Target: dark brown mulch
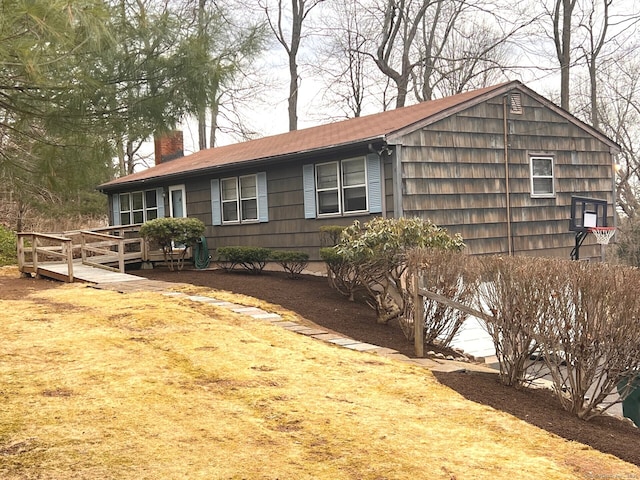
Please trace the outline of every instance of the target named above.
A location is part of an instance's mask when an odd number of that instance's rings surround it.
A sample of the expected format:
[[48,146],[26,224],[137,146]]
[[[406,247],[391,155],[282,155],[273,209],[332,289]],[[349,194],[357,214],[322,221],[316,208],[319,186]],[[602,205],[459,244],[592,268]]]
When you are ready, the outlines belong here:
[[[351,302],[329,287],[325,277],[306,276],[293,280],[279,272],[264,272],[260,275],[244,273],[226,273],[219,270],[170,272],[162,268],[152,270],[142,270],[135,273],[149,278],[174,282],[182,282],[249,295],[286,308],[323,327],[361,341],[391,348],[409,356],[414,356],[413,344],[408,342],[397,324],[381,325],[376,323],[373,310],[363,303]],[[563,410],[549,390],[519,390],[501,385],[496,374],[462,373],[436,373],[436,378],[443,384],[457,391],[468,399],[509,413],[523,420],[564,438],[586,444],[600,451],[614,455],[633,464],[640,465],[640,430],[627,422],[611,416],[600,417],[587,422],[580,420]]]

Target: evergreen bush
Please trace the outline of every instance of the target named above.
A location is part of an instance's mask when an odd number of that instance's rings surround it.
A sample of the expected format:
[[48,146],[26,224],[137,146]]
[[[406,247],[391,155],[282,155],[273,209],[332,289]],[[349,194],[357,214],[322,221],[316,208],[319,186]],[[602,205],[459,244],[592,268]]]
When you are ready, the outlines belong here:
[[239,246],[228,246],[226,247],[218,247],[216,251],[218,258],[217,262],[220,267],[226,271],[230,271],[239,266],[253,273],[260,274],[264,268],[267,262],[271,258],[272,250],[261,247]]
[[17,238],[15,233],[1,225],[0,226],[0,266],[13,265],[17,263]]
[[[177,264],[179,271],[183,267],[185,255],[187,251],[187,247],[192,247],[203,234],[205,229],[204,223],[198,219],[192,218],[176,218],[168,217],[151,220],[143,224],[140,229],[140,236],[149,242],[157,245],[162,249],[165,262],[168,264],[170,269],[174,271],[174,264]],[[177,259],[175,256],[176,247],[179,252]]]

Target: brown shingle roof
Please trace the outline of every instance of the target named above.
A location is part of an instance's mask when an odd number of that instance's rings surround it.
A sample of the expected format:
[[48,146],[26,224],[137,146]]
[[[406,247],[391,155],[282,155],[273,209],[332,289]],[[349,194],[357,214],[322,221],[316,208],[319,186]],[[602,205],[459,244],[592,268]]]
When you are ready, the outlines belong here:
[[521,82],[513,81],[448,97],[371,115],[346,120],[230,145],[203,150],[106,183],[98,187],[109,189],[121,184],[135,183],[180,174],[196,173],[220,166],[252,161],[272,159],[284,156],[379,139],[384,139],[389,135],[429,119],[439,114],[471,105],[486,95],[492,96],[501,90],[508,90],[516,86],[521,86]]

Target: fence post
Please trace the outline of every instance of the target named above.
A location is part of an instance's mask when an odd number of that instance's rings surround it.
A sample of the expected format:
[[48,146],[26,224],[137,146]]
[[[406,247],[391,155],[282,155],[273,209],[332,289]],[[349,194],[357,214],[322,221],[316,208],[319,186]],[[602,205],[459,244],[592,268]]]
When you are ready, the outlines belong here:
[[118,250],[118,259],[119,269],[120,273],[125,273],[125,260],[124,256],[125,254],[124,249],[125,251],[124,239],[124,235],[122,238],[118,240],[117,246]]
[[23,234],[22,236],[21,234],[18,235],[17,246],[17,251],[18,267],[20,272],[23,272],[23,269],[25,265],[24,239],[24,238]]
[[414,292],[414,345],[416,357],[420,358],[424,357],[424,302],[419,290],[419,269],[415,268],[412,272]]
[[67,261],[68,275],[69,283],[73,283],[74,279],[73,264],[73,242],[70,238],[69,240],[64,242],[63,244],[66,248]]
[[38,238],[37,234],[33,234],[31,238],[32,238],[32,260],[34,272],[36,278],[39,278],[38,269],[38,255],[37,248]]

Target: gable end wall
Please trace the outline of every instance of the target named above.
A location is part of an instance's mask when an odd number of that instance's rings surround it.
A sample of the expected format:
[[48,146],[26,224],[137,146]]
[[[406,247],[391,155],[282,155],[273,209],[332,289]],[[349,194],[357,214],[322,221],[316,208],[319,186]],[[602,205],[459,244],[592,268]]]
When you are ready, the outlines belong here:
[[[503,106],[500,96],[407,135],[402,140],[402,182],[404,194],[402,204],[405,216],[417,216],[428,219],[454,233],[461,233],[471,254],[508,253]],[[576,235],[568,230],[571,196],[575,195],[606,199],[609,204],[609,225],[613,225],[612,161],[609,146],[555,113],[527,95],[522,94],[523,115],[507,114],[510,204],[513,254],[569,257]],[[546,153],[554,156],[555,198],[531,198],[529,156],[533,153]],[[580,252],[581,258],[600,258],[600,248],[589,234]]]

